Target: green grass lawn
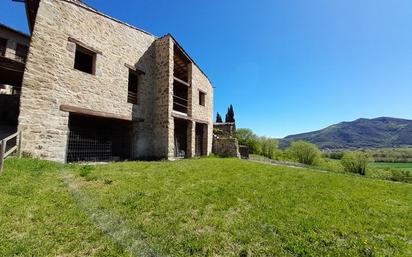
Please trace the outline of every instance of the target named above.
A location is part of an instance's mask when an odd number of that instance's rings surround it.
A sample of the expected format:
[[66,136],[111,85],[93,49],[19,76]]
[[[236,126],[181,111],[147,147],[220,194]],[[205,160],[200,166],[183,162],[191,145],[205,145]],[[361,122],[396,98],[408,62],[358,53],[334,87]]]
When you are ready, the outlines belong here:
[[0,178],[0,256],[412,256],[412,185],[336,173],[327,173],[310,170],[280,167],[232,159],[205,158],[198,160],[188,160],[173,162],[131,162],[95,166],[63,165],[28,159],[11,159],[6,162],[4,174]]
[[380,162],[376,162],[371,164],[371,167],[376,168],[383,169],[388,168],[395,169],[404,170],[412,172],[412,163],[390,163]]

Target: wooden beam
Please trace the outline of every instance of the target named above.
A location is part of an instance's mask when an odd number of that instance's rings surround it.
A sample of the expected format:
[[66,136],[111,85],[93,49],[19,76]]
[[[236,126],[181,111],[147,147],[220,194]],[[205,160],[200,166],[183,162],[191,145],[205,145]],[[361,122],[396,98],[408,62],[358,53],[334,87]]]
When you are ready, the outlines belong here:
[[187,82],[186,82],[176,77],[174,77],[174,80],[180,83],[189,87],[192,86]]
[[177,111],[172,111],[172,117],[186,120],[195,122],[204,124],[208,125],[211,124],[207,121],[199,119],[196,119],[184,114]]
[[203,124],[208,125],[209,125],[209,122],[207,121],[202,120],[198,119],[193,119],[194,122]]
[[177,118],[188,120],[192,121],[193,119],[189,116],[187,114],[181,113],[177,111],[173,110],[172,113],[172,117]]
[[92,110],[85,108],[78,107],[67,105],[62,105],[61,104],[60,109],[62,111],[79,114],[87,116],[100,117],[105,118],[122,120],[127,121],[142,122],[145,120],[143,119],[132,119],[132,117],[121,115],[110,113],[99,111]]
[[140,75],[145,75],[145,72],[141,70],[140,70],[134,66],[130,65],[126,63],[125,62],[125,67],[126,67],[134,71]]

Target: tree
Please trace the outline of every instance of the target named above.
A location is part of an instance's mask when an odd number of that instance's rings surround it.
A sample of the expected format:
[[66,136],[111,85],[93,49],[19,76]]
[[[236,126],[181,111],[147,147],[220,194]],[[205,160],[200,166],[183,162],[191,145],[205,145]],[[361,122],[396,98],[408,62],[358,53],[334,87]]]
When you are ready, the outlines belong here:
[[250,152],[254,154],[260,154],[261,152],[261,145],[258,139],[258,136],[254,134],[252,130],[248,129],[237,129],[235,133],[235,138],[237,138],[240,145],[246,146],[248,147]]
[[344,168],[347,172],[357,173],[361,175],[365,175],[369,163],[373,161],[373,160],[368,153],[362,152],[357,152],[359,151],[355,152],[345,152],[341,160],[341,163]]
[[233,122],[234,124],[235,120],[235,115],[234,110],[232,105],[231,104],[229,108],[230,116],[230,122]]
[[230,109],[228,108],[225,118],[225,122],[227,123],[230,122],[230,113],[229,115]]
[[222,123],[223,122],[222,119],[221,115],[218,113],[217,112],[216,123]]
[[308,165],[312,165],[316,163],[321,157],[321,153],[319,149],[316,145],[307,142],[301,141],[296,141],[291,144],[291,145],[288,150],[293,158],[300,163]]
[[252,130],[243,128],[236,130],[235,137],[238,141],[240,145],[245,146],[249,148],[250,153],[255,154],[262,155],[269,158],[273,159],[278,151],[278,140],[273,138],[265,137],[260,137],[255,134]]
[[234,123],[235,121],[235,117],[234,110],[232,105],[229,106],[231,107],[229,107],[225,118],[225,122],[227,122]]
[[261,137],[260,136],[259,141],[261,145],[261,154],[266,157],[272,159],[275,157],[275,154],[278,148],[278,140],[277,140],[273,138],[265,137]]

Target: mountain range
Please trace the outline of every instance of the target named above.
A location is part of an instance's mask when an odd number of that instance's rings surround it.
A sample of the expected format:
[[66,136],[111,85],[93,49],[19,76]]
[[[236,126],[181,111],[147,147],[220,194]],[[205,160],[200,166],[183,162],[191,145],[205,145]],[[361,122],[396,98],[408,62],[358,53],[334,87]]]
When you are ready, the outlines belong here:
[[280,147],[284,148],[290,145],[291,142],[301,140],[313,143],[322,149],[339,149],[374,148],[399,147],[412,146],[412,120],[384,117],[379,117],[381,118],[370,119],[361,118],[350,122],[342,122],[317,131],[293,135],[288,136],[280,140]]

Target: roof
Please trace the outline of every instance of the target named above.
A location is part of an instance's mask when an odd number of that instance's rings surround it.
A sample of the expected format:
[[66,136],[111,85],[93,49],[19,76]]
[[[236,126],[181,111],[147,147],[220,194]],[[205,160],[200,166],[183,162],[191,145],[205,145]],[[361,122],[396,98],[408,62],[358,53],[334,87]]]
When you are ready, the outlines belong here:
[[212,84],[210,80],[206,74],[200,67],[190,56],[180,44],[175,38],[172,34],[169,33],[162,37],[163,38],[167,36],[171,37],[174,42],[177,46],[185,55],[194,65],[196,65],[202,73],[208,80],[210,83],[211,84]]

